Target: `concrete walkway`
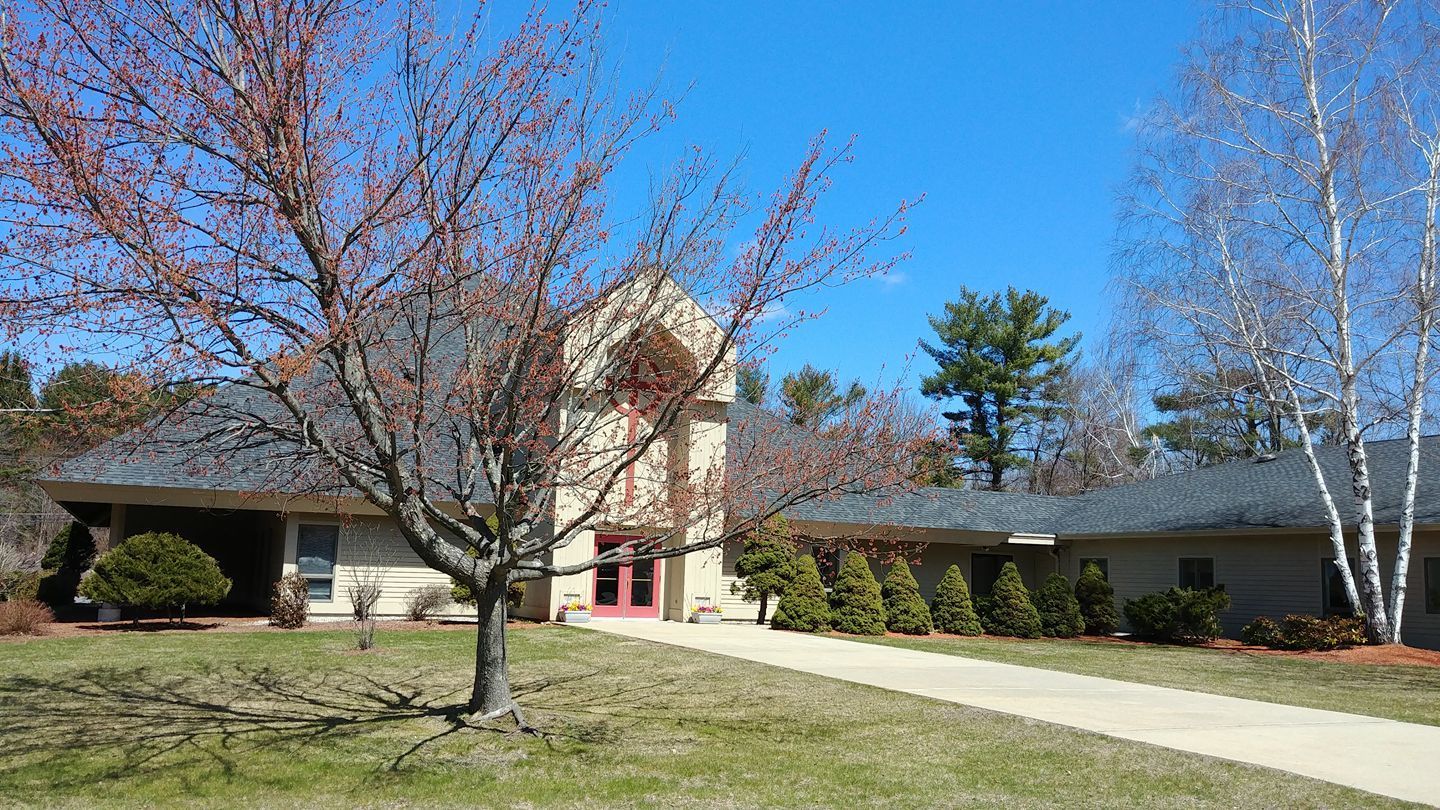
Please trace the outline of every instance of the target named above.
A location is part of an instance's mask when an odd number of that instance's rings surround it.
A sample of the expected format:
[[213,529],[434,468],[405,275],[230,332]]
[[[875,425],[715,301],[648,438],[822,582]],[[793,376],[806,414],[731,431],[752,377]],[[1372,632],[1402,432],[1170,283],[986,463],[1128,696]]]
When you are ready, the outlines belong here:
[[776,631],[752,625],[699,625],[670,622],[592,622],[593,629],[626,637],[664,643],[1059,724],[1121,738],[1283,770],[1392,797],[1440,806],[1440,727],[1186,691],[920,651]]

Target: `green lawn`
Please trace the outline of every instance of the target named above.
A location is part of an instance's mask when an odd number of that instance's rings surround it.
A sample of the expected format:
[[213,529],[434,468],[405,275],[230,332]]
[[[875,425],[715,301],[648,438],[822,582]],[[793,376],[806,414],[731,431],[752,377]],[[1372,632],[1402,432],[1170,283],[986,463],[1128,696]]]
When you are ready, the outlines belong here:
[[992,638],[871,638],[847,637],[863,641],[1148,684],[1436,725],[1440,725],[1440,668],[1413,666],[1374,666],[1302,659],[1297,657],[1172,646],[1057,639],[1027,640]]
[[545,740],[456,725],[446,718],[466,694],[472,634],[458,631],[381,631],[377,652],[353,653],[347,632],[146,633],[0,643],[0,805],[89,806],[312,806],[397,805],[738,807],[824,805],[877,806],[1387,806],[1379,797],[1311,780],[755,664],[574,629],[538,628],[512,633],[512,664],[518,690]]

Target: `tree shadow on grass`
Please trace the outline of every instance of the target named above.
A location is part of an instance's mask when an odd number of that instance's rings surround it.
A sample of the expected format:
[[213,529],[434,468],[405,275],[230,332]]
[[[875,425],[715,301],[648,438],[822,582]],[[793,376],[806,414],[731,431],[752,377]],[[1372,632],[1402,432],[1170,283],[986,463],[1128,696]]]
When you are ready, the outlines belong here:
[[[386,758],[374,772],[398,772],[422,762],[435,745],[460,733],[489,733],[498,729],[468,724],[464,719],[468,685],[455,688],[455,671],[428,667],[382,679],[361,670],[334,668],[293,672],[241,664],[176,674],[151,668],[90,667],[49,679],[20,674],[0,678],[0,782],[22,770],[27,786],[39,775],[46,790],[80,787],[102,779],[130,779],[184,772],[197,762],[228,779],[246,777],[247,755],[265,753],[305,755],[301,749],[310,745],[342,745],[347,739],[376,734],[373,750]],[[615,681],[596,670],[515,682],[516,699],[541,718],[547,737],[534,745],[610,745],[636,726],[677,722],[671,699],[689,689],[680,679],[659,675]]]

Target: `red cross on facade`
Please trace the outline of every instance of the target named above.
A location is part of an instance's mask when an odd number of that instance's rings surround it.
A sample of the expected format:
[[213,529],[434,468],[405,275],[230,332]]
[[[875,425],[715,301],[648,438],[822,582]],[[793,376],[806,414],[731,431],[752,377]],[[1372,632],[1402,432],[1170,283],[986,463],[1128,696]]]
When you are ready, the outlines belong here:
[[[647,357],[637,357],[631,361],[625,376],[616,387],[616,391],[610,399],[615,410],[627,418],[627,448],[633,446],[637,440],[640,416],[653,408],[658,397],[660,371],[657,365]],[[627,466],[625,485],[625,505],[633,504],[635,488],[635,459]]]

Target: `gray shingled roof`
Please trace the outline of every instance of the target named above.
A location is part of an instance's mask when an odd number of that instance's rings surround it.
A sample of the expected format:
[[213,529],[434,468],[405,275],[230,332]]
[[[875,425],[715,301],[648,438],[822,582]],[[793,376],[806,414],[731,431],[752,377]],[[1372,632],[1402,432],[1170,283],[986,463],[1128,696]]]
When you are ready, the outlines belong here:
[[786,515],[799,520],[864,525],[876,524],[906,528],[1008,533],[1053,533],[1054,527],[1069,504],[1066,498],[1048,496],[939,488],[923,488],[887,498],[853,494],[830,500],[811,501],[786,510]]
[[[1054,534],[1058,536],[1127,535],[1185,531],[1323,527],[1326,522],[1318,491],[1303,452],[1291,449],[1266,462],[1240,461],[1069,497],[930,488],[883,497],[857,493],[798,505],[786,511],[794,519],[855,525],[986,532]],[[246,434],[223,416],[231,408],[254,413],[275,407],[264,394],[238,385],[223,386],[204,409],[191,408],[164,423],[128,434],[63,464],[45,480],[143,487],[173,487],[231,491],[313,492],[324,488],[314,470],[292,452],[276,452],[275,440]],[[1397,523],[1408,449],[1402,440],[1368,443],[1377,523]],[[1422,443],[1422,478],[1417,499],[1417,522],[1440,525],[1440,503],[1435,482],[1440,481],[1440,437],[1426,437]],[[1332,492],[1347,524],[1354,521],[1347,463],[1342,448],[1327,447],[1317,450]],[[756,424],[763,412],[740,400],[731,406],[732,424]],[[732,430],[731,444],[745,441],[740,431]],[[787,425],[770,420],[771,429],[790,429]]]
[[[1070,499],[1073,505],[1060,515],[1054,531],[1062,535],[1119,535],[1174,531],[1323,527],[1327,523],[1319,489],[1304,453],[1299,449],[1284,451],[1268,461],[1238,461],[1089,493]],[[1377,523],[1397,524],[1408,459],[1408,444],[1402,440],[1372,442],[1366,444]],[[1435,482],[1440,481],[1440,436],[1422,439],[1421,473],[1416,502],[1416,518],[1419,523],[1440,523],[1440,503]],[[1329,489],[1346,524],[1355,522],[1345,451],[1337,446],[1316,449]]]
[[118,437],[86,453],[66,461],[42,477],[43,481],[69,482],[142,487],[186,488],[222,491],[285,491],[301,480],[314,480],[313,471],[299,461],[294,446],[243,430],[241,423],[226,415],[235,411],[261,414],[279,409],[266,395],[248,387],[232,384],[221,387],[202,403],[190,403],[159,420]]

